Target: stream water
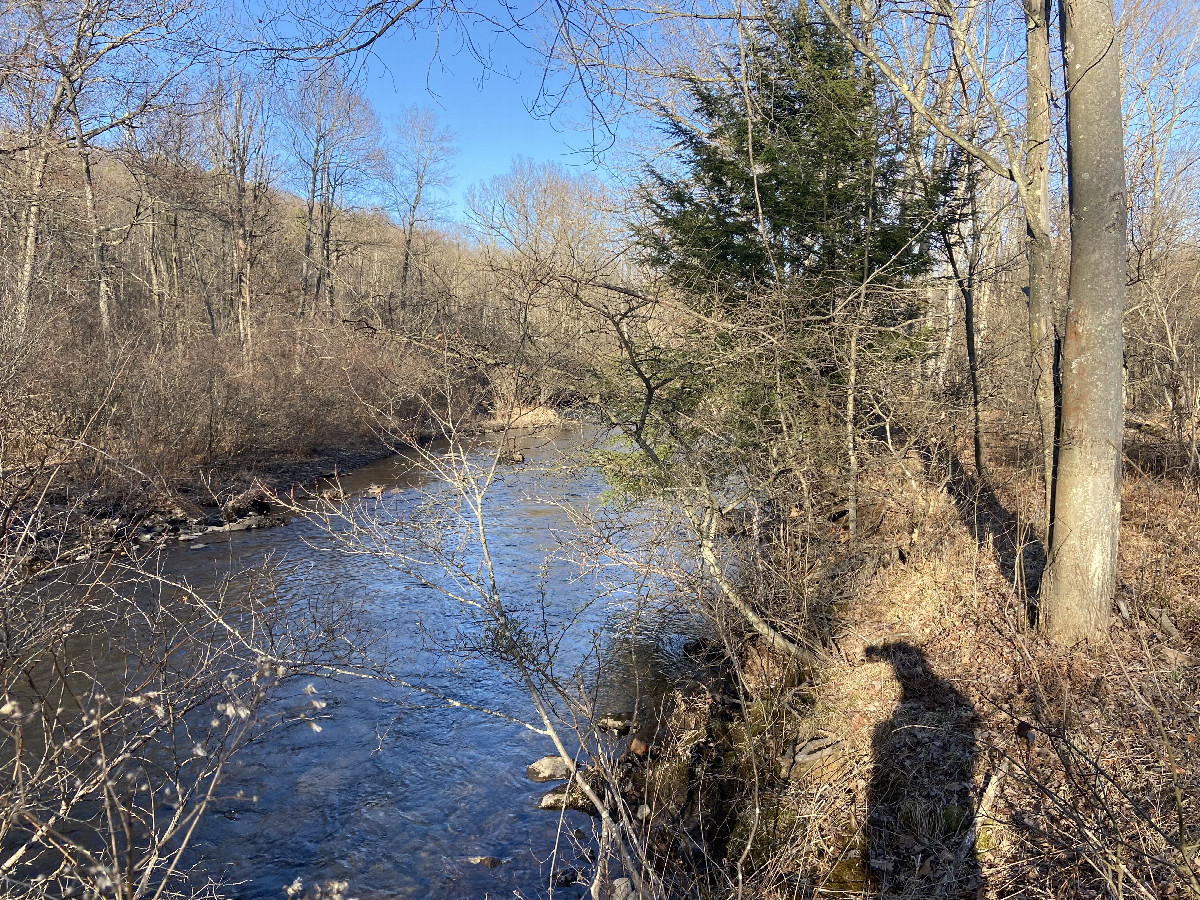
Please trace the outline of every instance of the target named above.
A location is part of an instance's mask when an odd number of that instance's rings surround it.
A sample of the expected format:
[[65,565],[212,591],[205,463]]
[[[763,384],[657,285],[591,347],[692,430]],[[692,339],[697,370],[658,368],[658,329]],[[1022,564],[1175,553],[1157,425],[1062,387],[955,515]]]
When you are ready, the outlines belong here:
[[[550,875],[549,860],[559,828],[590,827],[585,816],[539,812],[534,804],[546,787],[525,780],[525,764],[554,750],[549,739],[512,723],[432,701],[378,681],[328,676],[284,683],[266,713],[286,720],[290,712],[321,702],[319,733],[303,722],[282,725],[240,753],[192,842],[192,863],[236,897],[281,900],[298,877],[305,889],[330,881],[347,881],[346,898],[544,896]],[[418,615],[429,632],[453,630],[457,613],[434,589],[371,558],[329,552],[319,526],[299,518],[287,527],[239,533],[195,549],[173,549],[165,565],[195,586],[216,585],[232,571],[250,571],[269,556],[282,574],[281,592],[287,601],[352,597],[397,676],[424,683],[464,701],[529,719],[530,704],[509,673],[481,656],[438,654],[414,625]],[[546,474],[560,453],[579,444],[581,430],[565,429],[526,438],[524,466],[506,468],[488,495],[490,537],[502,588],[517,609],[543,604],[551,618],[567,614],[599,587],[554,552],[559,539],[573,528],[568,509],[596,502],[602,486],[596,473],[577,469],[565,477]],[[617,637],[622,613],[606,602],[585,614],[572,631],[563,652],[581,660],[596,640],[610,651],[592,672],[607,679],[611,707],[621,707],[623,693],[652,693],[665,687],[674,665],[668,642],[651,635]],[[348,495],[376,484],[389,489],[376,503],[393,514],[417,503],[437,483],[402,455],[359,470],[341,481]],[[494,869],[468,861],[483,856],[504,860]],[[554,891],[556,896],[580,896],[580,887]]]

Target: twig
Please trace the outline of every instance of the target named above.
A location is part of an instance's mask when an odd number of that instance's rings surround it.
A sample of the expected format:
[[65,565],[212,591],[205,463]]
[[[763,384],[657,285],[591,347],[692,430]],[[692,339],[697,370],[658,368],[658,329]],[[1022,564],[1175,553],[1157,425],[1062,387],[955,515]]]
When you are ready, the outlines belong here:
[[989,812],[994,802],[1000,786],[1008,772],[1010,759],[1006,756],[1001,763],[1000,767],[992,777],[981,799],[974,818],[960,848],[960,857],[965,858],[974,850],[979,833],[985,822],[989,817]]

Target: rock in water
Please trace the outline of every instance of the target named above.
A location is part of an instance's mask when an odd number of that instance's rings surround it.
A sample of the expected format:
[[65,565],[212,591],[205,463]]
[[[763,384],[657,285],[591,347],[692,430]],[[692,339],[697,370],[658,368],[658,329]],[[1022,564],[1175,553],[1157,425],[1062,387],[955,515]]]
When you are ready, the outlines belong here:
[[533,782],[542,783],[552,781],[566,780],[570,777],[571,771],[567,762],[557,755],[548,755],[537,760],[529,765],[526,770],[526,777]]
[[581,870],[574,868],[569,868],[558,871],[554,875],[552,880],[554,887],[564,888],[576,884],[580,884],[584,883],[584,875]]
[[540,810],[555,811],[574,810],[594,816],[599,815],[597,810],[580,787],[574,783],[569,783],[554,788],[542,795],[539,799],[537,805]]
[[594,723],[596,728],[602,731],[612,732],[618,736],[623,736],[629,733],[633,725],[633,718],[632,714],[617,714],[615,715],[605,715],[596,719]]
[[633,900],[634,893],[631,879],[624,877],[616,879],[611,882],[609,896],[614,900]]
[[495,868],[503,864],[504,860],[493,856],[473,856],[467,858],[467,862],[473,865],[479,865],[489,869]]

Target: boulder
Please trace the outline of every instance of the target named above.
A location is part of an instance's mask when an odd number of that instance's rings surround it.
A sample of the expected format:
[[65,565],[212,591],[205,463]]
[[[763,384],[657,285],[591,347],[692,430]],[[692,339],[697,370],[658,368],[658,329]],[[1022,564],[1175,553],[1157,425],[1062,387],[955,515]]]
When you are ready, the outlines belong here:
[[541,783],[565,780],[571,777],[571,769],[567,762],[558,755],[548,755],[537,760],[529,765],[526,770],[526,777],[533,782]]
[[845,771],[848,765],[843,740],[832,737],[819,736],[811,738],[802,744],[796,744],[781,756],[779,762],[781,777],[791,782],[811,782],[819,784],[828,784],[837,780]]
[[567,868],[555,872],[552,880],[554,887],[563,888],[576,884],[581,884],[586,883],[584,879],[584,873],[579,868]]
[[600,815],[577,782],[572,781],[558,786],[543,794],[538,800],[537,805],[538,809],[548,811],[576,810],[593,816]]
[[473,856],[466,859],[469,864],[482,866],[489,869],[495,868],[503,864],[506,860],[493,856]]
[[600,731],[611,732],[618,736],[623,736],[629,733],[633,726],[633,714],[624,713],[622,714],[611,714],[598,717],[594,722],[595,727]]
[[270,512],[271,507],[265,491],[259,486],[255,486],[227,500],[222,506],[222,513],[227,520],[231,521],[249,515],[265,515]]
[[742,649],[741,657],[742,681],[747,693],[754,699],[760,699],[767,696],[777,696],[798,685],[799,673],[796,664],[784,656],[761,639],[755,639]]
[[690,788],[691,768],[688,758],[675,755],[670,755],[663,759],[656,761],[650,768],[646,777],[645,796],[648,803],[645,816],[641,815],[639,809],[639,818],[645,818],[654,813],[659,820],[665,815],[671,818],[678,816],[686,804]]

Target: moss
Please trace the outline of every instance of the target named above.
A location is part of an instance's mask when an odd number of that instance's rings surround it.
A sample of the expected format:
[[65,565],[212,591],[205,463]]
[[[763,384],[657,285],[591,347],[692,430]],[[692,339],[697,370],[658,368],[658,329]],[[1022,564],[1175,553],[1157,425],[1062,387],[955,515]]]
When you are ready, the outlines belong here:
[[956,805],[949,805],[942,808],[942,818],[944,829],[944,835],[952,837],[964,832],[965,828],[969,825],[972,811]]
[[804,827],[804,822],[794,807],[778,796],[763,796],[760,800],[757,816],[753,805],[748,803],[740,811],[728,843],[728,858],[737,860],[745,852],[748,841],[750,846],[746,864],[750,871],[758,869],[774,857],[778,849],[794,845],[798,840],[797,830]]
[[981,856],[993,849],[999,844],[999,835],[997,832],[997,826],[988,824],[980,827],[976,835],[975,848],[977,856]]
[[690,765],[687,759],[677,756],[673,756],[662,760],[655,764],[647,776],[645,796],[652,810],[657,814],[664,812],[674,816],[681,811],[686,803],[690,785]]
[[841,852],[831,868],[824,876],[820,884],[820,894],[860,894],[871,887],[871,877],[865,861],[866,841],[861,831],[851,828],[848,838],[844,836],[845,843]]
[[869,877],[866,866],[860,856],[856,853],[842,857],[832,868],[821,883],[821,893],[860,893],[869,887]]

